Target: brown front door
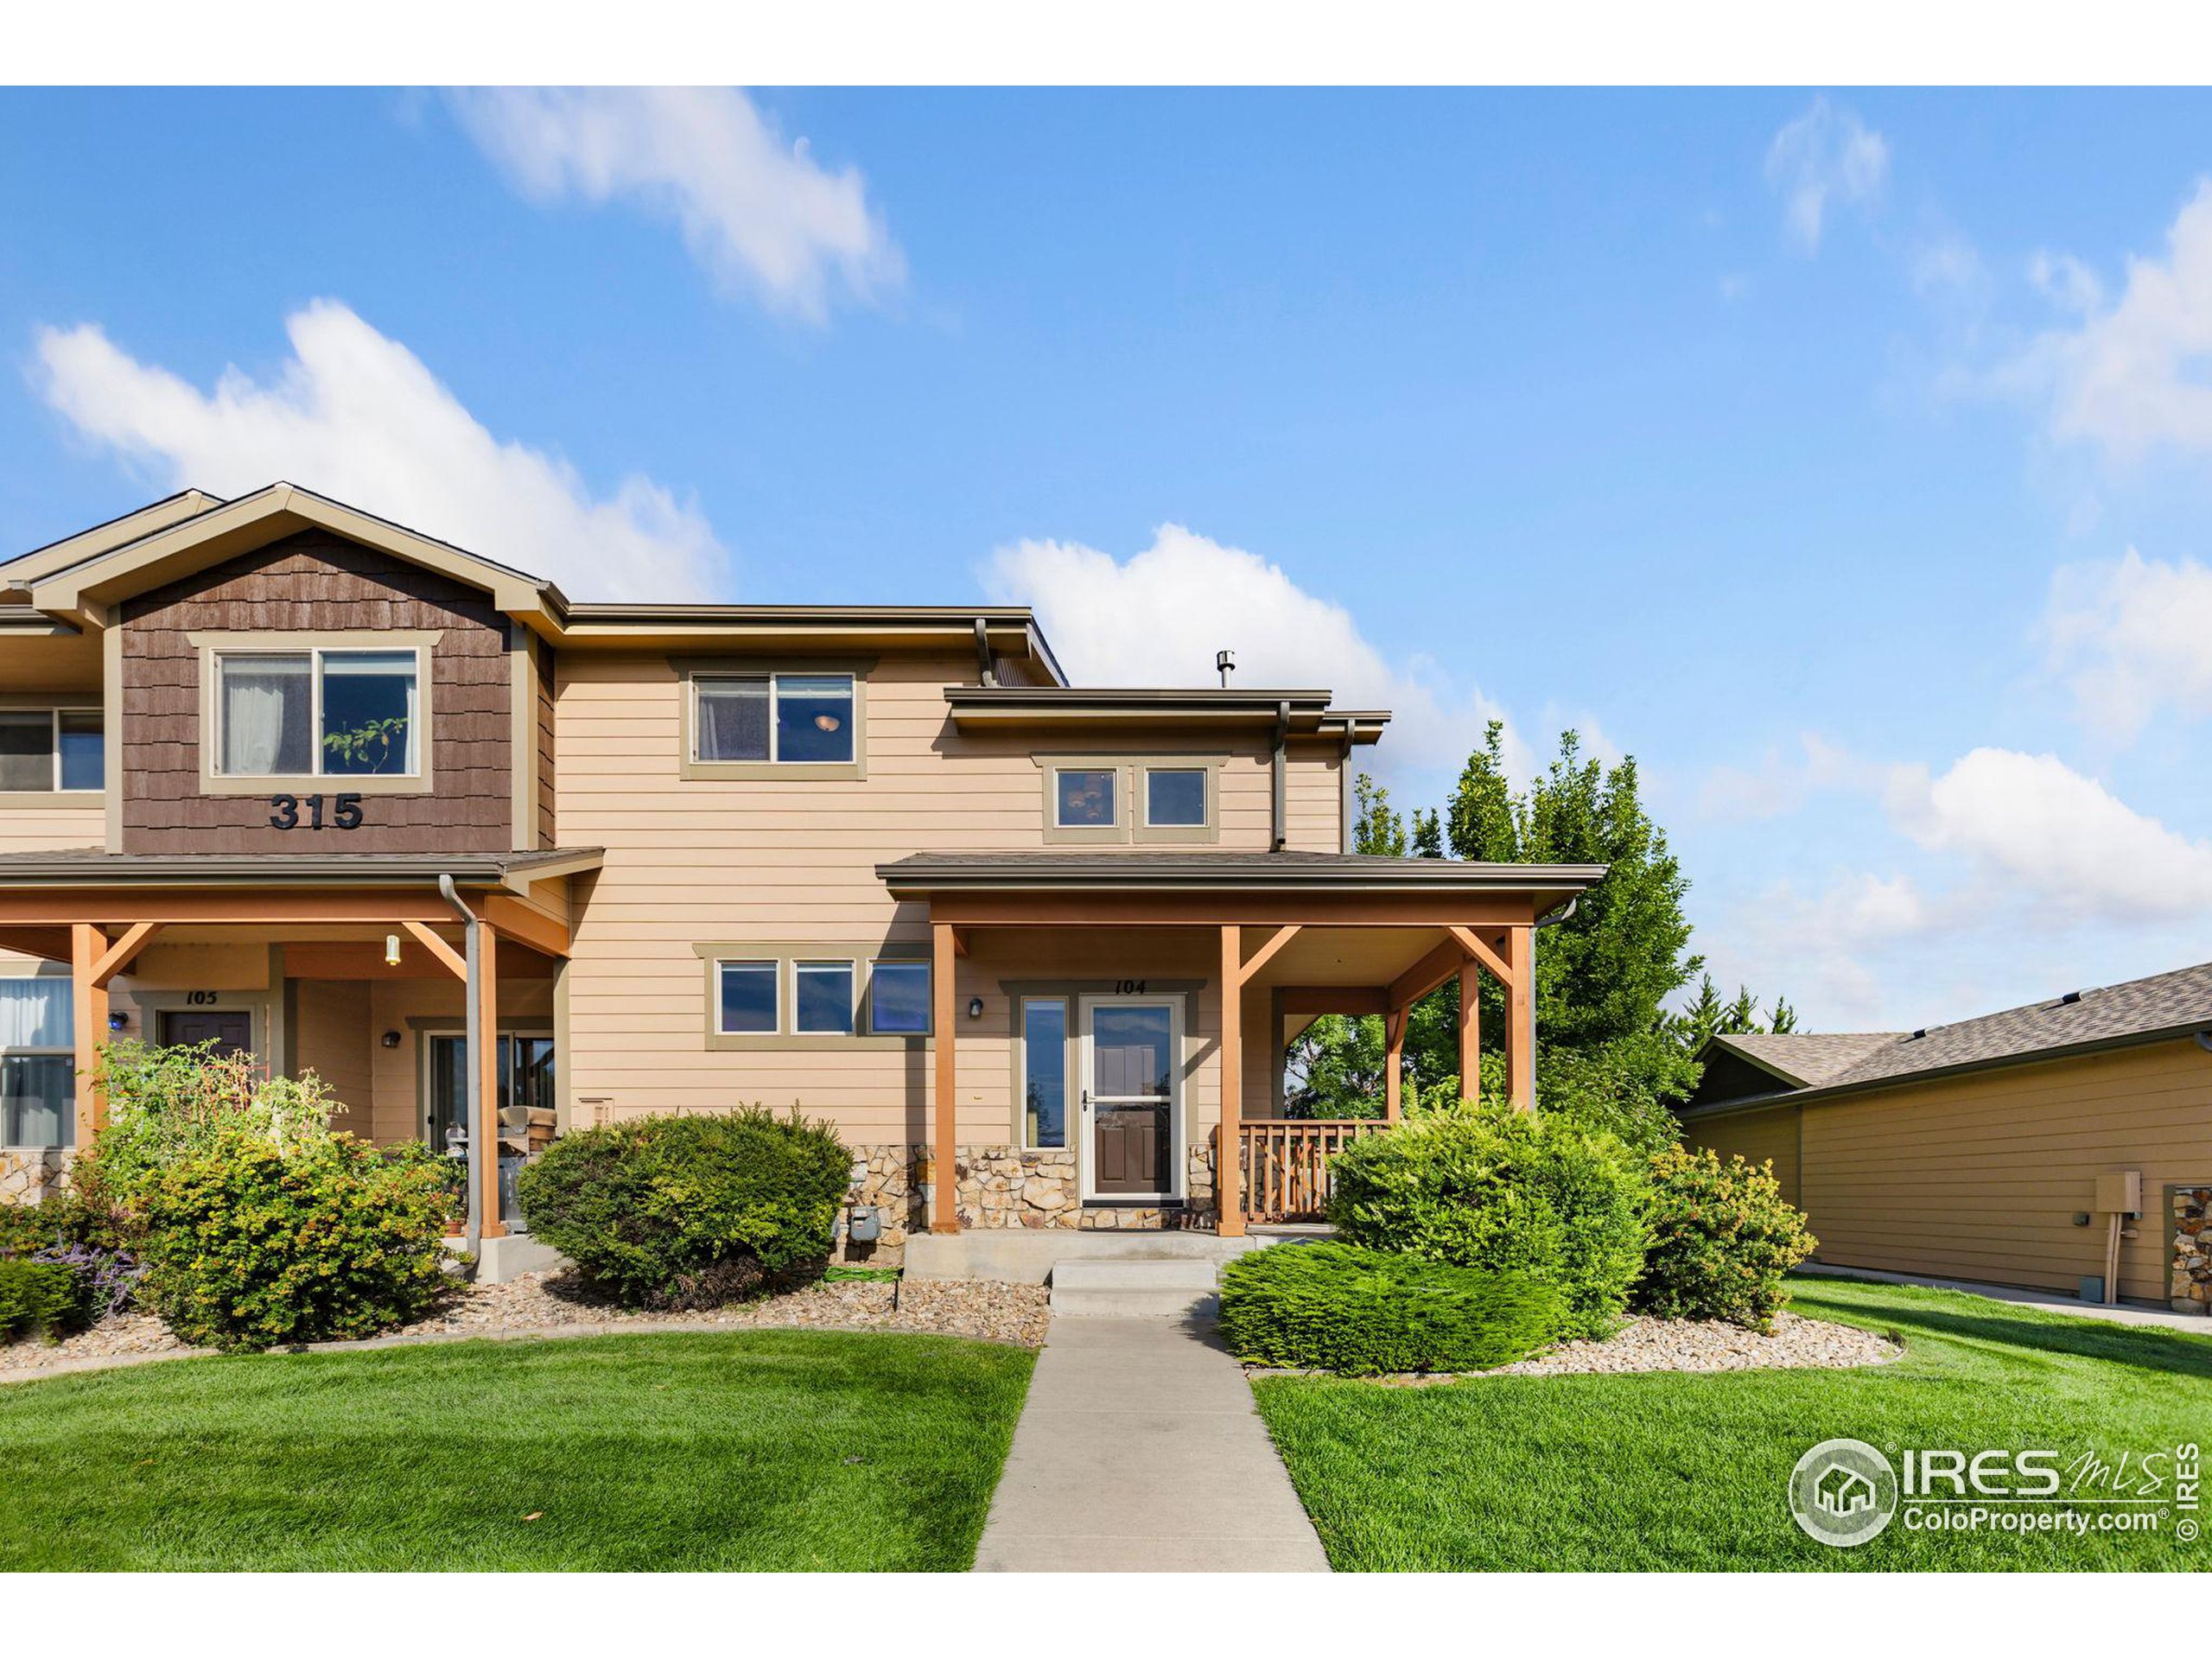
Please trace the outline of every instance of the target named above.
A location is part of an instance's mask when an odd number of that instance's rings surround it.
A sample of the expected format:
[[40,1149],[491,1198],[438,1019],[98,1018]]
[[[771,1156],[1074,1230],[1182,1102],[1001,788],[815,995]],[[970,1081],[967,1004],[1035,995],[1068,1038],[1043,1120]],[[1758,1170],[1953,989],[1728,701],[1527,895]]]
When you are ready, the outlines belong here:
[[1165,1001],[1117,1001],[1090,1006],[1090,1075],[1085,1100],[1090,1122],[1092,1192],[1102,1198],[1160,1196],[1173,1190],[1172,1133],[1177,1081],[1173,1004]]
[[213,1041],[218,1053],[226,1055],[251,1052],[251,1014],[243,1010],[183,1009],[162,1011],[157,1023],[160,1046],[185,1046]]

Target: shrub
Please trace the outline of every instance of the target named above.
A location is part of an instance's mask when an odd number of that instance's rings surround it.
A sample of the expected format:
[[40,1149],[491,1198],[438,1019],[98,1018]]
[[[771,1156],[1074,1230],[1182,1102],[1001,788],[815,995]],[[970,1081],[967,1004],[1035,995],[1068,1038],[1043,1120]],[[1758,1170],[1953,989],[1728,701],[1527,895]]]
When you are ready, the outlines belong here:
[[54,1338],[85,1327],[92,1319],[86,1281],[68,1264],[10,1258],[0,1260],[0,1342],[35,1334]]
[[241,1124],[145,1173],[137,1184],[149,1274],[143,1292],[179,1338],[229,1350],[367,1336],[424,1313],[445,1285],[442,1237],[453,1203],[442,1173],[420,1158],[388,1156],[372,1146],[343,1135],[315,1139],[288,1152]]
[[1719,1319],[1767,1332],[1788,1298],[1783,1277],[1817,1247],[1802,1213],[1785,1200],[1770,1165],[1752,1166],[1738,1155],[1723,1164],[1713,1150],[1675,1147],[1653,1157],[1653,1240],[1636,1298],[1640,1307],[1663,1319]]
[[850,1185],[850,1157],[828,1126],[754,1108],[726,1114],[646,1116],[563,1137],[520,1173],[519,1198],[537,1236],[571,1258],[589,1279],[632,1306],[712,1306],[817,1270],[830,1252],[837,1208]]
[[1233,1353],[1251,1363],[1329,1370],[1351,1375],[1489,1369],[1519,1359],[1549,1339],[1567,1313],[1560,1291],[1523,1274],[1502,1274],[1332,1243],[1274,1245],[1239,1257],[1224,1268],[1219,1328]]
[[1406,1251],[1430,1261],[1534,1278],[1560,1288],[1567,1306],[1560,1335],[1598,1339],[1611,1332],[1623,1312],[1646,1247],[1646,1179],[1618,1141],[1561,1117],[1522,1112],[1495,1101],[1408,1121],[1393,1131],[1357,1141],[1332,1160],[1330,1218],[1344,1241],[1376,1249]]

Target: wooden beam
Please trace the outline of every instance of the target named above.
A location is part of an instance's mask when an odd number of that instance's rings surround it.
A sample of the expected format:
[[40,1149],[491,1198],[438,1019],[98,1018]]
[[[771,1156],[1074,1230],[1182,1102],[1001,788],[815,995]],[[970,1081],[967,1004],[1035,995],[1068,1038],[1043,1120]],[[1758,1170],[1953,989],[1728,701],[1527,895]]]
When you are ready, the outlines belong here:
[[954,952],[957,957],[964,958],[969,955],[969,943],[967,934],[962,930],[957,927],[952,930],[952,938]]
[[[480,1051],[467,1057],[476,1070],[479,1095],[479,1119],[471,1129],[481,1150],[480,1160],[481,1235],[486,1237],[504,1236],[509,1231],[501,1212],[499,1173],[501,1133],[499,1107],[498,976],[497,953],[487,933],[480,930],[477,971],[477,1028],[481,1038]],[[466,959],[459,957],[464,981],[467,970]]]
[[183,924],[308,925],[355,923],[385,926],[409,918],[436,923],[451,918],[451,909],[435,893],[416,890],[340,892],[184,888],[54,889],[14,887],[0,891],[0,925],[56,926],[84,923],[117,925],[139,921]]
[[522,943],[552,957],[565,957],[571,952],[571,930],[556,918],[511,895],[495,893],[485,895],[480,911],[484,918],[501,936]]
[[92,976],[96,985],[105,988],[133,961],[148,943],[161,931],[164,925],[161,923],[140,921],[128,928],[122,938],[107,949],[92,966]]
[[1392,1122],[1399,1122],[1402,1116],[1402,1082],[1404,1044],[1409,1022],[1409,1011],[1402,1007],[1389,1010],[1386,1016],[1385,1119]]
[[1479,976],[1475,962],[1463,963],[1459,973],[1460,1002],[1458,1028],[1458,1054],[1460,1077],[1459,1096],[1463,1102],[1478,1099],[1480,1092],[1480,1056],[1479,1027],[1480,1018]]
[[1503,983],[1511,983],[1510,965],[1491,944],[1466,927],[1454,924],[1447,930],[1468,956],[1479,963]]
[[1224,1237],[1242,1237],[1246,1230],[1241,1177],[1242,992],[1243,980],[1241,926],[1231,924],[1220,928],[1220,1037],[1217,1059],[1220,1099],[1216,1181],[1218,1232]]
[[99,1075],[99,1046],[106,1040],[110,1007],[107,988],[96,979],[95,969],[109,943],[96,925],[78,922],[72,928],[72,969],[74,1064],[76,1077],[74,1106],[76,1147],[80,1152],[88,1147],[106,1120],[106,1104]]
[[1323,1014],[1381,1015],[1391,1011],[1387,993],[1381,987],[1281,987],[1281,1010],[1286,1018],[1315,1016]]
[[[465,982],[467,976],[466,958],[461,952],[457,951],[426,924],[413,920],[405,920],[401,925],[404,930],[451,975]],[[483,952],[487,957],[494,952]]]
[[0,948],[65,964],[73,962],[72,932],[69,927],[0,926]]
[[932,925],[932,979],[934,1054],[931,1154],[932,1187],[929,1203],[929,1227],[931,1233],[957,1234],[962,1230],[957,1206],[957,1122],[956,967],[958,946],[955,928],[940,921]]
[[[408,950],[398,965],[386,963],[383,943],[319,941],[284,944],[283,974],[287,979],[319,981],[448,982],[454,977],[448,965],[420,950]],[[503,980],[545,980],[556,976],[561,962],[523,944],[498,938],[499,970]]]
[[[1531,921],[1536,903],[1528,896],[1404,893],[945,893],[929,899],[931,917],[961,926],[1173,926],[1259,925],[1444,927],[1453,924],[1492,929]],[[1554,900],[1541,894],[1547,908]]]
[[1506,1052],[1509,1095],[1515,1106],[1531,1111],[1535,1105],[1534,979],[1534,927],[1518,926],[1508,930],[1508,957],[1512,973],[1507,983]]
[[1247,984],[1264,968],[1266,964],[1297,936],[1301,930],[1299,924],[1287,924],[1275,931],[1249,959],[1241,963],[1238,969],[1238,982],[1240,985]]
[[1432,950],[1388,987],[1386,995],[1391,1007],[1409,1007],[1456,974],[1465,957],[1457,941],[1448,939]]

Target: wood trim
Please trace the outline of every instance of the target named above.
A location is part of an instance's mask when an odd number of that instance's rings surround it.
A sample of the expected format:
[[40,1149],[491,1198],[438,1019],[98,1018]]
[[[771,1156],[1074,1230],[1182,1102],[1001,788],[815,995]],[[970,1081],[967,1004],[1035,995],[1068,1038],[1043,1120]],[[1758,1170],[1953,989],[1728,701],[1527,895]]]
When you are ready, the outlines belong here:
[[510,687],[509,762],[510,778],[511,847],[518,852],[537,849],[539,760],[537,716],[538,674],[533,633],[511,617],[506,622]]
[[99,1046],[106,1040],[110,1000],[105,984],[97,979],[95,969],[109,942],[95,925],[79,921],[71,931],[74,1064],[77,1076],[74,1105],[76,1146],[80,1151],[89,1147],[106,1120],[106,1101],[100,1075]]
[[931,941],[933,1025],[938,1034],[935,1046],[932,1095],[932,1183],[929,1203],[929,1227],[931,1233],[957,1234],[962,1230],[957,1207],[957,1133],[956,929],[947,922],[933,922]]
[[104,988],[119,973],[132,962],[149,942],[163,929],[164,924],[153,921],[140,921],[131,925],[122,937],[105,951],[92,966],[92,976],[95,985]]
[[1386,1018],[1385,1119],[1395,1123],[1402,1120],[1404,1046],[1409,1025],[1409,1010],[1402,1006],[1390,1009]]
[[[479,1118],[471,1133],[480,1148],[481,1236],[503,1237],[509,1231],[501,1214],[499,1179],[500,1145],[498,1101],[499,1063],[498,977],[496,949],[486,950],[480,925],[477,975],[477,1028],[483,1039],[469,1059],[477,1069]],[[456,956],[465,983],[467,972],[466,958]]]
[[1507,982],[1507,1013],[1506,1050],[1509,1096],[1517,1108],[1532,1110],[1535,1105],[1534,979],[1534,927],[1518,926],[1509,929],[1507,936],[1508,957],[1512,973]]
[[1284,986],[1277,989],[1284,1018],[1302,1018],[1328,1014],[1384,1015],[1394,1011],[1387,991],[1382,988]]
[[385,927],[410,919],[440,923],[452,918],[452,909],[433,891],[283,893],[200,889],[58,888],[0,888],[0,925],[65,925],[152,920],[168,923],[283,925],[334,923],[360,923]]
[[1459,971],[1459,1004],[1458,1025],[1458,1056],[1459,1069],[1459,1098],[1464,1102],[1478,1099],[1480,1089],[1480,1014],[1479,976],[1477,964],[1471,960],[1463,963]]
[[1220,1033],[1217,1066],[1219,1083],[1219,1124],[1216,1143],[1216,1192],[1218,1234],[1225,1237],[1242,1237],[1245,1233],[1240,1133],[1243,1078],[1242,1016],[1243,955],[1241,926],[1230,923],[1220,929]]
[[124,774],[122,728],[124,662],[122,627],[111,626],[103,631],[101,640],[103,695],[103,720],[105,849],[110,853],[124,852]]
[[[451,975],[466,982],[467,971],[465,956],[457,951],[430,927],[423,922],[410,919],[401,924],[405,931],[427,950]],[[480,952],[484,957],[496,956],[496,952]]]
[[1448,925],[1447,930],[1468,956],[1479,963],[1503,983],[1510,984],[1513,980],[1512,972],[1504,958],[1488,943],[1465,926],[1454,924]]
[[571,952],[571,929],[524,900],[506,894],[489,893],[482,899],[482,917],[499,935],[528,945],[550,956],[565,957]]
[[1403,1008],[1421,999],[1458,972],[1465,957],[1457,941],[1446,940],[1433,949],[1388,987],[1385,995],[1392,1008]]
[[[1535,900],[1524,893],[1517,897],[1424,893],[1263,893],[1231,890],[1152,893],[939,892],[928,896],[931,915],[962,926],[1171,926],[1267,925],[1448,927],[1454,924],[1493,929],[1531,923]],[[1465,953],[1452,941],[1452,964]]]
[[1239,986],[1248,983],[1286,946],[1301,931],[1300,925],[1287,924],[1275,931],[1250,957],[1241,963],[1236,971]]

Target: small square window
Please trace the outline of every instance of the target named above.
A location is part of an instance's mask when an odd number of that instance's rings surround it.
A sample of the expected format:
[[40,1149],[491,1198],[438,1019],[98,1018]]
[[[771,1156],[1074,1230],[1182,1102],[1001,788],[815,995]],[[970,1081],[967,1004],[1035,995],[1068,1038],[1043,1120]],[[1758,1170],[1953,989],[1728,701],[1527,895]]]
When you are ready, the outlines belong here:
[[766,677],[748,679],[700,679],[696,683],[695,759],[704,761],[766,761],[770,758],[769,683]]
[[718,1030],[724,1034],[774,1033],[778,1029],[778,964],[772,961],[721,962],[718,965],[719,996]]
[[98,710],[62,710],[56,717],[60,790],[99,791],[105,787],[105,751],[103,716]]
[[53,750],[53,715],[49,710],[0,713],[0,791],[48,791],[54,787]]
[[878,961],[873,964],[870,995],[872,1030],[878,1034],[923,1035],[930,1033],[931,1014],[931,967],[928,962],[909,960]]
[[1150,827],[1203,827],[1206,821],[1206,772],[1202,768],[1154,768],[1146,771],[1146,823]]
[[1116,772],[1111,769],[1059,769],[1055,775],[1056,824],[1061,828],[1112,827],[1116,823]]
[[849,763],[854,760],[854,681],[850,675],[779,675],[775,679],[776,729],[776,760],[789,763]]
[[801,962],[794,964],[795,1032],[810,1034],[851,1034],[854,1027],[854,964],[849,962]]

